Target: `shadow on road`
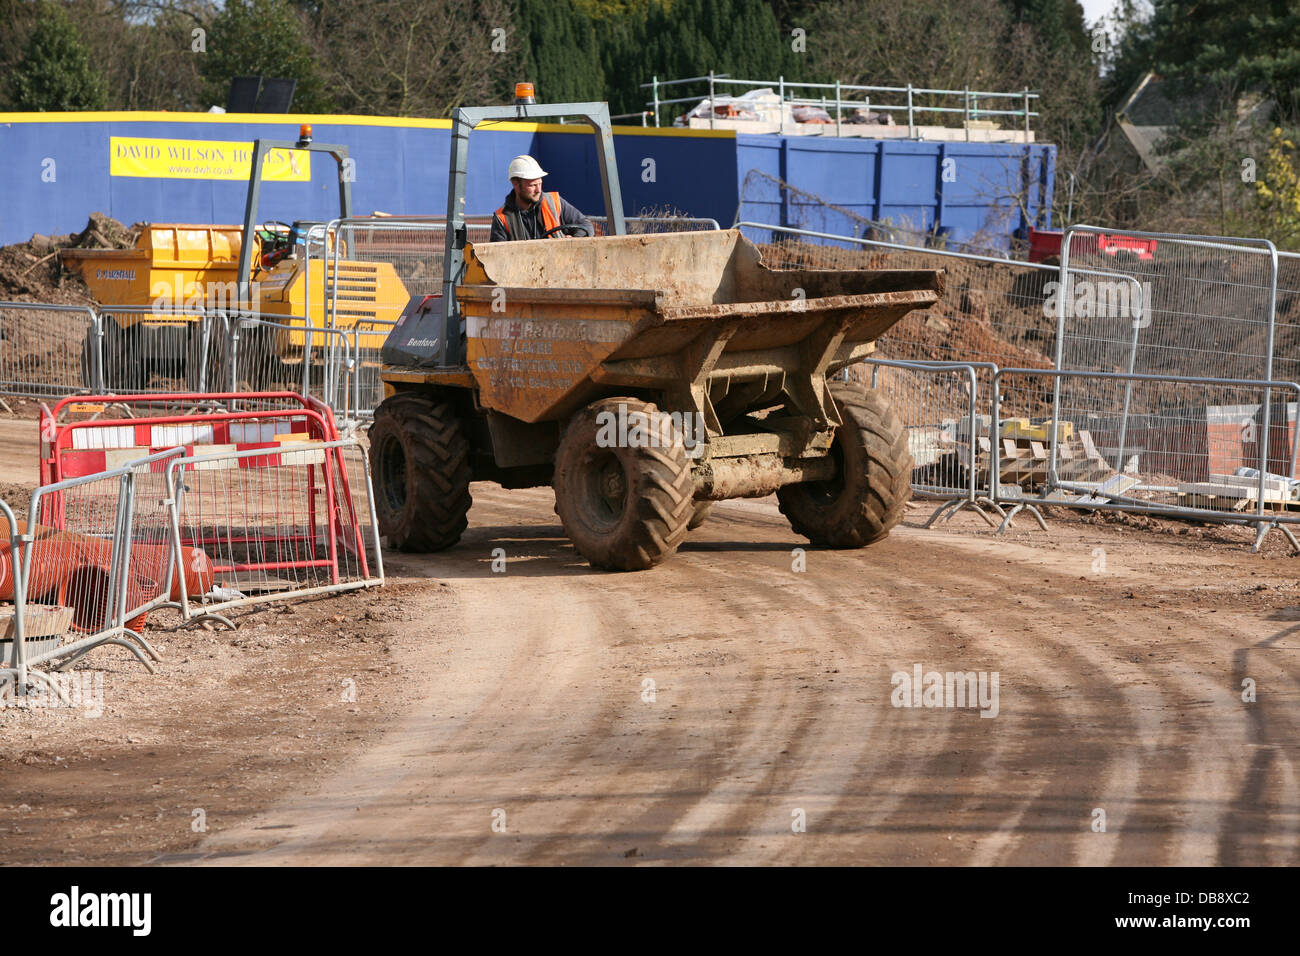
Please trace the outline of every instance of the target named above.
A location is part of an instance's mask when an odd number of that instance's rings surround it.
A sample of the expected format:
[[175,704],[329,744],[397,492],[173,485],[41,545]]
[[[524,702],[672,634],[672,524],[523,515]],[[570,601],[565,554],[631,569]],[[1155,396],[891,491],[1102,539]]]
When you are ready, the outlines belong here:
[[[415,554],[384,550],[385,568],[390,574],[456,580],[490,577],[497,574],[527,577],[586,576],[624,573],[594,569],[577,553],[558,525],[471,525],[460,542],[448,550],[429,554]],[[678,553],[649,573],[666,568],[692,554],[747,553],[768,552],[789,554],[795,546],[810,551],[820,550],[803,541],[708,540],[706,525],[680,546]],[[506,571],[494,570],[494,564],[499,569],[504,558]]]

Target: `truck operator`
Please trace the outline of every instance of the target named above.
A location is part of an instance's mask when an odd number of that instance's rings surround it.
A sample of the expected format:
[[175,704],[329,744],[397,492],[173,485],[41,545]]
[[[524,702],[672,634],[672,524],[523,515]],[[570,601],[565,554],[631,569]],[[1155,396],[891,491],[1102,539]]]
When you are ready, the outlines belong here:
[[493,216],[490,241],[522,240],[546,238],[569,238],[560,227],[582,227],[584,236],[594,236],[594,229],[590,221],[574,206],[561,198],[559,192],[542,192],[542,178],[547,175],[534,158],[528,155],[514,157],[507,171],[513,188],[502,205]]

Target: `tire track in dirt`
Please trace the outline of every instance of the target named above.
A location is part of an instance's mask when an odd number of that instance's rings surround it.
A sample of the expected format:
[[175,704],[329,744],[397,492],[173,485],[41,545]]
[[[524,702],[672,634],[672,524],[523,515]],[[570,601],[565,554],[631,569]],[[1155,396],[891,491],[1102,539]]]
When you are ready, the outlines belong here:
[[[485,579],[474,542],[467,536],[465,548],[443,565],[420,558],[421,569],[459,577],[460,609],[452,648],[437,648],[450,654],[441,680],[434,680],[430,695],[340,780],[305,806],[298,797],[275,809],[248,829],[292,823],[298,833],[252,863],[420,862],[432,848],[443,862],[461,862],[485,839],[493,837],[491,811],[500,805],[502,788],[494,772],[502,760],[492,741],[497,730],[508,729],[515,748],[537,767],[581,727],[567,722],[566,702],[555,695],[591,679],[596,657],[581,627],[559,631],[553,625],[562,605],[571,606],[573,595],[546,588],[542,582],[507,582]],[[251,834],[223,834],[204,849],[234,849]],[[501,602],[500,588],[514,585],[513,601]],[[561,634],[569,643],[562,648],[551,646]],[[580,747],[566,756],[581,760],[584,755]],[[456,675],[475,675],[476,685]]]
[[[1108,862],[1115,857],[1198,865],[1215,862],[1216,854],[1206,835],[1230,833],[1235,826],[1225,798],[1225,785],[1236,776],[1241,755],[1233,740],[1242,737],[1243,712],[1222,694],[1224,684],[1181,664],[1180,650],[1171,652],[1172,641],[1195,627],[1202,616],[1173,607],[1166,618],[1181,624],[1164,645],[1149,638],[1133,641],[1124,640],[1130,623],[1112,589],[1093,601],[1086,627],[1076,629],[1080,638],[1069,647],[1086,658],[1086,666],[1076,667],[1070,676],[1085,675],[1085,691],[1121,702],[1138,723],[1106,731],[1106,749],[1121,753],[1119,769],[1110,768],[1106,787],[1099,791],[1098,805],[1111,807],[1108,832],[1122,834],[1124,841],[1110,841],[1109,852],[1101,853],[1108,841],[1089,832],[1075,841],[1078,848],[1089,847],[1081,862]],[[1237,624],[1204,632],[1195,639],[1213,655],[1214,645],[1231,646],[1239,628]],[[1047,614],[1067,596],[1059,592],[1036,602],[1037,610],[1025,609],[1031,620]],[[1014,853],[1000,861],[1015,864],[1045,862],[1027,847],[1025,853]],[[1103,688],[1087,687],[1086,675],[1109,675],[1113,689],[1108,696]],[[1114,815],[1115,801],[1129,804],[1132,818]],[[1139,745],[1144,752],[1140,770],[1135,774],[1133,751]],[[1147,583],[1118,568],[1127,583]],[[1049,630],[1042,636],[1061,645]]]
[[[1081,588],[1069,579],[1079,577],[1056,569],[1035,590],[1020,591],[1017,619],[1035,623],[1017,636],[1018,647],[1000,649],[1004,660],[1015,661],[1021,675],[1034,675],[1033,683],[1012,681],[1011,688],[1034,687],[1037,702],[1061,702],[1047,714],[1035,714],[1036,736],[1058,742],[1056,754],[1029,739],[1017,751],[1018,773],[1039,777],[1040,784],[1031,797],[1020,800],[1016,814],[1001,821],[992,839],[985,841],[972,860],[978,864],[1069,864],[1077,851],[1084,849],[1092,862],[1108,862],[1121,841],[1092,833],[1090,807],[1109,808],[1108,834],[1130,836],[1127,813],[1114,814],[1118,800],[1121,810],[1140,806],[1148,782],[1167,787],[1167,773],[1186,770],[1185,755],[1174,750],[1174,765],[1143,774],[1133,755],[1133,743],[1157,728],[1152,718],[1174,706],[1186,706],[1195,695],[1176,685],[1162,684],[1172,700],[1157,690],[1137,694],[1122,684],[1139,676],[1120,662],[1136,650],[1115,639],[1124,633],[1123,623],[1108,611],[1106,596],[1091,585],[1086,586],[1087,617],[1063,612]],[[1170,840],[1159,840],[1142,854],[1147,861],[1171,852]],[[979,789],[986,791],[1005,791],[1005,783],[994,780]],[[1072,829],[1079,834],[1073,842],[1064,839]],[[1073,690],[1067,694],[1052,691],[1056,688]],[[1158,751],[1148,743],[1147,755]]]
[[[864,753],[852,768],[852,779],[836,807],[836,816],[844,821],[874,809],[873,827],[893,849],[884,862],[915,861],[918,856],[927,862],[974,862],[981,856],[993,859],[1002,846],[997,838],[1017,821],[1031,802],[1023,796],[1006,803],[989,794],[1003,792],[992,785],[1008,760],[1014,761],[1015,734],[1000,729],[1016,725],[1016,714],[1005,710],[990,722],[969,711],[894,708],[883,691],[879,702],[894,715],[895,738],[917,752],[909,765],[880,768],[876,753]],[[892,591],[879,600],[891,632],[910,636],[904,647],[895,646],[876,682],[889,691],[889,673],[900,670],[910,675],[913,663],[921,663],[926,671],[1006,669],[987,633],[988,621],[965,613],[964,597],[989,583],[986,579],[952,572],[931,572],[924,585],[930,601],[914,600],[915,583],[887,578]],[[955,823],[964,814],[975,814],[976,820],[998,814],[998,821]],[[892,782],[887,806],[880,806],[882,781]],[[928,539],[908,541],[910,549],[932,547]]]
[[[755,766],[773,763],[785,738],[782,730],[794,723],[796,735],[816,717],[803,711],[785,673],[771,672],[753,651],[756,644],[784,644],[783,655],[798,650],[799,639],[787,619],[792,609],[772,597],[775,592],[765,579],[790,576],[786,546],[777,543],[774,551],[751,550],[742,575],[716,562],[715,524],[709,523],[674,560],[652,572],[655,587],[690,596],[685,607],[677,606],[668,620],[689,622],[688,634],[646,635],[643,650],[653,656],[658,639],[672,644],[707,636],[718,628],[746,629],[743,637],[725,639],[724,646],[739,646],[738,665],[718,664],[658,663],[654,672],[669,674],[668,695],[651,707],[678,700],[677,686],[710,684],[706,692],[675,715],[674,732],[638,740],[635,750],[624,757],[636,766],[670,767],[683,761],[676,751],[690,751],[681,770],[654,770],[634,800],[618,802],[621,788],[616,777],[592,796],[596,804],[575,814],[575,825],[597,814],[615,814],[604,829],[569,843],[562,858],[578,863],[608,861],[612,851],[626,846],[654,862],[716,859],[733,834],[715,823],[731,806],[750,795]],[[779,619],[775,629],[764,621],[773,615]],[[615,576],[620,584],[633,576]]]
[[[461,547],[441,555],[400,557],[400,573],[446,577],[461,599],[455,625],[429,648],[439,659],[426,695],[371,752],[314,798],[291,797],[265,816],[264,825],[292,824],[294,836],[246,862],[612,863],[635,847],[635,862],[822,863],[1133,863],[1295,860],[1298,828],[1294,766],[1294,674],[1287,667],[1285,628],[1263,657],[1235,664],[1231,653],[1259,623],[1247,614],[1223,614],[1209,623],[1197,604],[1177,607],[1177,596],[1192,589],[1154,560],[1137,558],[1111,576],[1087,577],[1087,545],[1010,539],[903,527],[891,539],[863,552],[807,552],[808,572],[790,571],[790,549],[803,544],[767,502],[726,502],[672,561],[648,573],[623,575],[590,572],[559,534],[547,491],[477,491],[471,529]],[[1005,676],[999,715],[892,708],[890,673],[918,661],[929,669],[998,670]],[[1244,711],[1227,692],[1236,666],[1287,692],[1274,707]],[[1158,614],[1119,596],[1124,587],[1171,591]],[[265,847],[268,834],[249,828],[224,846]],[[499,545],[509,553],[507,574],[491,575],[488,555]],[[1089,815],[1095,805],[1107,808],[1108,833],[1091,833]],[[799,806],[807,813],[807,833],[792,834],[790,812]],[[489,812],[507,809],[507,833],[492,833]],[[654,704],[639,696],[645,676],[658,683]]]
[[[822,658],[827,651],[817,643],[823,637],[812,616],[801,616],[788,606],[779,609],[781,621],[775,631],[764,631],[763,642],[779,644],[781,659],[770,673],[760,674],[761,686],[780,684],[776,694],[766,694],[757,720],[742,726],[736,745],[728,748],[723,772],[714,779],[708,792],[685,812],[657,822],[665,828],[661,843],[671,847],[696,846],[712,839],[726,846],[729,863],[744,863],[740,842],[751,836],[778,848],[781,837],[790,835],[794,812],[801,810],[813,820],[821,808],[803,795],[775,785],[789,765],[802,759],[805,750],[829,727],[837,727],[851,719],[847,709],[831,710],[813,682],[824,672],[841,670],[842,661]],[[786,550],[762,554],[742,570],[722,566],[711,569],[717,587],[740,592],[755,588],[765,578],[791,580],[790,559]],[[760,562],[766,574],[755,573]]]
[[[882,772],[881,758],[869,736],[843,734],[837,728],[807,741],[787,767],[775,769],[767,781],[769,788],[784,788],[797,803],[796,794],[813,788],[801,782],[827,763],[844,768],[834,774],[835,784],[826,788],[835,807],[820,829],[810,825],[808,834],[797,841],[797,862],[863,861],[851,837],[888,828],[888,817],[906,802],[909,806],[899,826],[913,828],[913,799],[950,804],[957,798],[932,792],[900,791],[882,794],[880,781],[903,779],[940,780],[951,773],[953,763],[961,764],[960,751],[948,751],[948,731],[953,725],[969,729],[980,724],[960,724],[949,715],[926,714],[926,734],[915,734],[915,714],[889,706],[890,674],[900,668],[900,661],[923,660],[938,664],[948,655],[934,650],[934,631],[933,606],[920,603],[901,619],[924,616],[920,624],[928,633],[924,653],[900,653],[898,638],[910,625],[897,626],[896,607],[908,605],[916,586],[905,575],[880,575],[886,591],[872,595],[874,604],[862,599],[858,582],[887,562],[886,553],[894,544],[886,543],[860,553],[820,552],[808,559],[842,567],[838,574],[810,575],[805,586],[819,594],[812,604],[821,608],[836,608],[836,616],[852,622],[854,613],[878,612],[870,642],[836,641],[836,650],[860,658],[867,654],[868,693],[873,696],[870,713],[877,715],[884,708],[884,741],[908,739],[904,758],[884,757],[890,766]],[[927,591],[940,592],[973,587],[977,582],[952,576],[949,587],[927,581]],[[949,632],[966,631],[965,640],[983,638],[973,629],[984,625],[959,618]],[[865,743],[853,754],[845,753],[844,739],[861,739]],[[732,820],[731,831],[740,828],[744,815]],[[906,549],[918,547],[918,541],[897,542]],[[734,860],[752,862],[746,853]],[[832,628],[832,634],[855,629]],[[882,628],[881,611],[887,616]],[[844,713],[842,706],[831,712]],[[780,862],[791,860],[785,853]]]
[[[784,738],[783,756],[749,784],[743,799],[732,797],[730,811],[713,829],[738,842],[727,856],[728,863],[801,862],[819,847],[822,855],[837,862],[864,862],[855,840],[870,830],[860,819],[832,821],[831,811],[850,777],[855,757],[887,737],[876,731],[896,715],[887,704],[890,688],[884,645],[894,646],[892,635],[875,622],[864,640],[862,615],[879,610],[880,601],[872,602],[860,594],[865,576],[898,561],[904,542],[885,542],[865,552],[806,551],[809,570],[791,578],[788,553],[779,557],[779,572],[792,584],[785,592],[811,611],[794,619],[803,643],[823,658],[800,689],[801,712],[788,716],[795,721]],[[752,541],[778,528],[789,535],[783,518],[772,509],[764,513],[751,504],[738,514],[729,507],[729,520],[747,530],[736,537]],[[915,764],[944,744],[942,736],[931,735],[902,759]],[[793,834],[791,812],[796,806],[805,812],[806,833]],[[752,572],[749,568],[725,569],[726,577],[743,582]],[[838,675],[819,686],[811,682],[827,671]],[[765,764],[748,759],[750,777]],[[791,546],[807,546],[804,540],[796,538]]]
[[[1250,759],[1231,803],[1236,814],[1274,809],[1274,821],[1282,823],[1282,838],[1266,841],[1267,830],[1256,822],[1235,832],[1220,832],[1218,846],[1220,863],[1233,866],[1266,864],[1295,865],[1300,859],[1300,790],[1297,786],[1294,760],[1299,754],[1294,690],[1300,681],[1294,666],[1287,668],[1287,657],[1277,651],[1293,646],[1300,637],[1300,624],[1285,624],[1267,637],[1233,651],[1230,688],[1239,694],[1248,724]],[[1242,848],[1234,838],[1243,831],[1253,835],[1256,845]],[[1255,701],[1246,702],[1245,681],[1254,680]],[[1278,688],[1291,688],[1290,700],[1278,703]],[[1273,620],[1294,621],[1294,613],[1275,614]]]
[[[860,842],[871,829],[869,821],[835,814],[836,805],[851,782],[854,764],[863,754],[896,737],[891,731],[896,715],[889,705],[889,661],[899,644],[890,627],[882,627],[878,612],[888,604],[874,585],[865,596],[857,575],[888,568],[897,558],[900,542],[881,543],[868,552],[807,551],[808,568],[798,579],[798,589],[790,592],[818,612],[799,619],[804,639],[835,667],[817,667],[817,672],[833,671],[838,675],[820,686],[809,683],[801,700],[811,709],[787,740],[784,759],[775,763],[751,789],[751,799],[722,822],[723,831],[742,835],[728,862],[788,864],[821,858],[841,863],[866,862]],[[903,764],[917,764],[944,747],[947,733],[927,736],[923,747],[911,749],[902,759]],[[794,834],[790,814],[796,806],[805,812],[805,832]],[[769,523],[753,516],[750,525],[757,528]]]

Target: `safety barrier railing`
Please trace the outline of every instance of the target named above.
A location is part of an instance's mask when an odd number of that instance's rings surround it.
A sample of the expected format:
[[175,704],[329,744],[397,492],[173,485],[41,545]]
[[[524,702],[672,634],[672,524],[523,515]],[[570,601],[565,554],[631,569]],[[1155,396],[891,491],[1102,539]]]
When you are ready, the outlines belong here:
[[1278,272],[1275,309],[1273,375],[1282,380],[1300,380],[1300,323],[1300,253],[1278,250]]
[[[652,99],[644,104],[654,113],[655,126],[660,126],[659,111],[662,106],[700,102],[701,96],[662,98],[660,92],[664,87],[707,84],[710,127],[714,125],[714,106],[718,101],[717,86],[774,90],[778,103],[780,132],[784,132],[792,125],[785,118],[786,106],[819,106],[829,113],[833,109],[836,135],[842,135],[844,110],[883,114],[905,114],[908,138],[916,134],[918,114],[937,113],[940,119],[960,113],[968,140],[973,123],[988,117],[1010,117],[1023,126],[1023,141],[1029,141],[1031,118],[1040,115],[1030,107],[1040,95],[1029,90],[1004,92],[963,89],[935,89],[908,85],[899,87],[787,81],[782,75],[775,80],[742,80],[711,71],[704,76],[662,81],[655,77],[640,88],[652,90]],[[801,90],[814,90],[814,96],[796,95]],[[998,108],[1007,101],[1015,104],[1015,108]],[[932,105],[917,98],[952,105]],[[877,94],[885,94],[885,104]],[[844,94],[863,94],[859,98]],[[869,130],[879,126],[864,125]]]
[[[1106,371],[1124,367],[1130,373],[1268,381],[1274,378],[1279,255],[1270,240],[1113,230],[1074,224],[1063,235],[1058,296],[1055,368]],[[1053,382],[1053,419],[1095,412],[1093,399],[1070,394],[1079,379],[1059,378]],[[1076,279],[1083,267],[1100,265],[1111,275],[1122,275],[1142,290],[1142,307],[1132,308],[1130,287],[1116,286],[1112,280]],[[1265,388],[1262,427],[1268,433],[1273,404]],[[1132,385],[1126,385],[1121,419],[1126,423]]]
[[[1271,379],[1274,352],[1279,254],[1269,240],[1110,230],[1090,225],[1071,225],[1063,237],[1055,315],[1058,329],[1054,366],[1058,368],[1100,370],[1123,367],[1133,347],[1133,331],[1140,331],[1133,371],[1146,374],[1203,375],[1243,379]],[[1143,290],[1143,310],[1134,309],[1129,299],[1130,289],[1076,279],[1077,271],[1089,268],[1128,278]]]
[[[138,631],[144,624],[149,614],[165,607],[179,608],[178,568],[186,575],[192,590],[197,590],[209,570],[209,564],[203,552],[193,549],[177,557],[170,532],[169,515],[170,490],[166,481],[166,462],[184,455],[185,447],[175,447],[130,462],[130,494],[125,505],[123,549],[114,593],[118,619]],[[151,557],[147,562],[135,560],[140,553]]]
[[[1095,510],[1131,511],[1214,522],[1254,525],[1258,530],[1252,551],[1258,551],[1270,529],[1280,528],[1294,547],[1300,548],[1287,525],[1300,522],[1300,482],[1296,481],[1297,450],[1300,446],[1300,387],[1292,382],[1068,370],[1004,368],[995,373],[993,420],[996,437],[988,463],[995,501],[1010,507],[1002,531],[1018,511],[1044,504]],[[1099,411],[1065,418],[1046,415],[1059,380],[1071,380]],[[1288,401],[1271,409],[1273,392],[1284,392]],[[1126,390],[1130,401],[1127,416],[1120,412]]]
[[18,302],[0,302],[0,398],[5,395],[37,398],[63,395],[94,388],[94,383],[100,380],[100,320],[94,309],[87,306],[60,305]]
[[[309,294],[325,296],[325,328],[347,332],[348,337],[326,336],[321,362],[329,371],[331,403],[347,421],[369,418],[383,396],[379,374],[381,346],[411,296],[441,294],[447,223],[444,217],[352,217],[332,220],[326,227],[327,275],[334,278]],[[391,267],[403,286],[401,301],[366,302],[344,295],[348,285],[342,279],[351,262],[362,264],[351,268]],[[467,218],[467,240],[473,243],[490,241],[491,216]],[[386,286],[377,272],[363,283],[377,298]]]
[[341,372],[345,381],[344,392],[347,401],[342,410],[347,420],[358,421],[372,419],[375,409],[384,399],[383,383],[380,374],[383,363],[382,356],[382,341],[397,323],[375,320],[368,323],[368,329],[378,335],[354,335],[352,339],[353,346],[352,361],[344,365]]
[[0,499],[0,512],[3,516],[8,537],[8,542],[0,542],[0,597],[8,597],[13,603],[13,613],[7,635],[8,648],[0,657],[0,698],[25,696],[32,685],[42,686],[67,702],[61,687],[41,670],[32,668],[28,661],[26,645],[26,617],[27,613],[26,590],[23,575],[23,541],[18,522],[9,504]]
[[191,593],[192,582],[179,575],[181,614],[186,621],[209,619],[235,626],[222,612],[243,606],[382,585],[384,574],[368,461],[358,441],[308,442],[293,450],[228,452],[176,458],[167,465],[170,525],[175,552],[184,554],[187,547],[201,549],[210,560],[211,590],[203,595]]
[[[71,630],[84,636],[25,657],[28,666],[61,660],[60,667],[70,664],[96,648],[111,644],[127,648],[150,673],[160,656],[136,628],[142,621],[121,616],[144,581],[153,582],[166,576],[167,549],[138,547],[133,557],[127,544],[135,465],[149,462],[133,462],[118,468],[44,485],[33,491],[26,530],[21,534],[25,604],[54,604],[72,609]],[[150,457],[158,462],[179,452],[174,449]]]
[[255,391],[295,390],[324,402],[344,418],[349,417],[350,403],[348,376],[356,361],[356,331],[347,329],[333,329],[305,325],[300,317],[260,313],[239,312],[228,317],[230,331],[228,348],[230,375],[226,388]]
[[102,330],[99,364],[102,369],[102,388],[94,390],[125,393],[220,390],[224,384],[226,324],[223,312],[205,307],[179,304],[174,306],[100,306],[99,317]]
[[994,523],[983,507],[999,511],[984,480],[988,472],[977,467],[977,455],[988,450],[989,440],[989,416],[980,413],[978,378],[980,363],[922,363],[870,358],[860,364],[870,371],[870,386],[880,392],[900,418],[906,432],[913,465],[911,486],[915,497],[938,498],[942,502],[926,523],[926,528],[967,508],[976,511],[989,525]]

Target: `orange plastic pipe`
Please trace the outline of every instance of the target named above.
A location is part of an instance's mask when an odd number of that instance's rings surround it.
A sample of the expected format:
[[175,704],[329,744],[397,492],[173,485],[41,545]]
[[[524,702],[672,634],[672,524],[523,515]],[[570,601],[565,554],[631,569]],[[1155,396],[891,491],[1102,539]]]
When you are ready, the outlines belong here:
[[[101,628],[108,618],[109,576],[111,565],[111,542],[103,538],[36,525],[33,529],[31,576],[27,586],[27,600],[52,599],[74,609],[74,629],[92,632]],[[127,588],[127,608],[135,607],[157,596],[166,577],[170,546],[133,543]],[[202,595],[213,587],[212,563],[201,549],[183,548],[181,565],[188,595]],[[0,599],[12,600],[14,593],[13,554],[7,528],[0,528]],[[179,601],[181,577],[174,576],[170,598]],[[126,623],[132,630],[144,625],[146,615],[142,614]],[[26,532],[26,522],[18,522],[20,534]]]

